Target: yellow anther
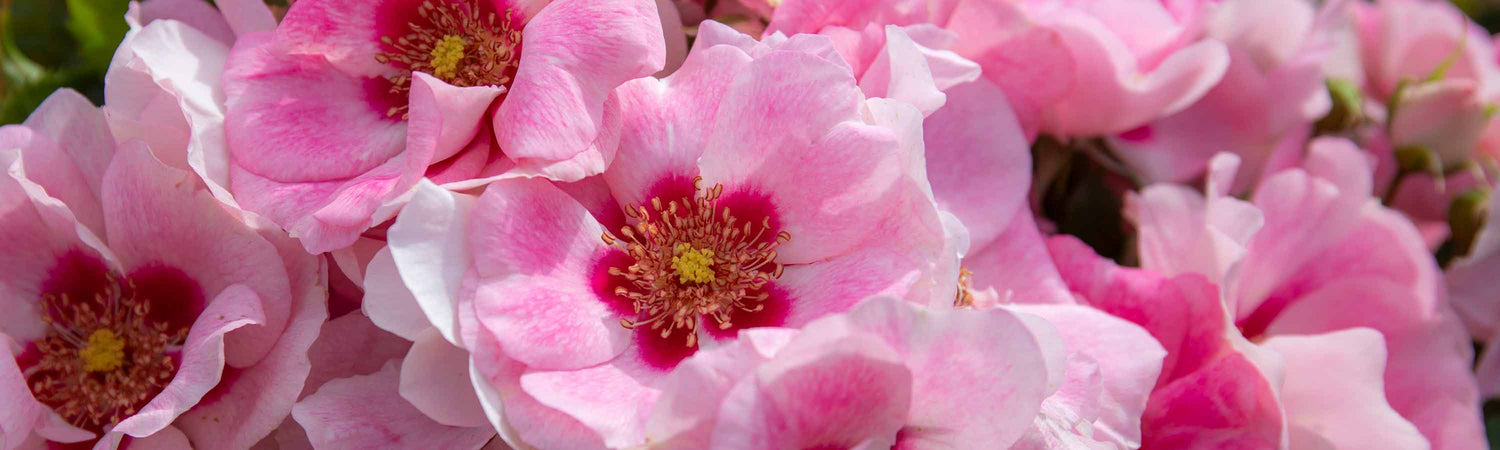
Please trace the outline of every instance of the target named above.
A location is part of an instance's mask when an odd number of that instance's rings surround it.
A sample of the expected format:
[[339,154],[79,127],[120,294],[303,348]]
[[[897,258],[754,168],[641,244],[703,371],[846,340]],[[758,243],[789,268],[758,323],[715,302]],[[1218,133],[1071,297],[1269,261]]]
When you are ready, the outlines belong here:
[[686,243],[680,243],[675,248],[675,255],[672,259],[672,265],[679,277],[681,283],[695,283],[700,284],[710,282],[716,278],[713,268],[715,254],[712,250],[706,249],[699,250]]
[[125,342],[112,331],[107,329],[100,329],[93,332],[89,337],[86,346],[79,351],[80,355],[84,362],[84,369],[90,372],[103,372],[112,371],[121,367],[124,361],[124,352]]
[[453,35],[445,35],[434,47],[431,54],[430,64],[433,69],[432,74],[440,79],[449,80],[456,76],[459,64],[464,57],[466,42],[461,37]]

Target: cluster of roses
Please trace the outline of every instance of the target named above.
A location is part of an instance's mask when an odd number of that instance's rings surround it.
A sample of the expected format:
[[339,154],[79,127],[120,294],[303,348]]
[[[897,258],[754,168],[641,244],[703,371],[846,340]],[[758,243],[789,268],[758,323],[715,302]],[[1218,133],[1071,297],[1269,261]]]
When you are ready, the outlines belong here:
[[[1475,346],[1500,330],[1500,195],[1490,195],[1500,154],[1500,58],[1489,36],[1446,2],[1262,0],[299,0],[275,10],[256,0],[146,0],[130,5],[130,31],[112,60],[102,109],[73,91],[57,91],[24,124],[0,128],[0,303],[0,450],[54,448],[347,449],[654,448],[1219,448],[1484,449],[1480,396],[1500,393],[1500,351],[1475,360]],[[1101,168],[1130,231],[1123,267],[1038,214],[1042,197],[1079,163]]]

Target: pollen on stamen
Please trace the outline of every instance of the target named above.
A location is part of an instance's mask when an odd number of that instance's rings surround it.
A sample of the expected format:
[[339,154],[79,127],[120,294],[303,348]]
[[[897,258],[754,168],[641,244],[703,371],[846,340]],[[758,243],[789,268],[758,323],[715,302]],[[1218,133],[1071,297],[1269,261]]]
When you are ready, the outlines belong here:
[[973,306],[974,298],[970,285],[972,276],[972,272],[965,267],[961,267],[957,283],[957,293],[955,297],[954,304],[955,308],[967,308]]
[[43,310],[42,319],[48,328],[47,335],[35,343],[41,359],[25,371],[30,389],[37,400],[49,406],[68,423],[87,430],[101,430],[135,413],[166,386],[176,372],[176,363],[166,352],[180,347],[188,331],[185,327],[176,327],[150,319],[150,302],[136,296],[134,287],[110,273],[106,288],[90,299],[74,299],[65,294],[44,296],[40,304]]
[[621,246],[634,262],[627,267],[610,267],[609,274],[627,281],[613,293],[632,302],[636,318],[622,318],[621,325],[630,329],[645,327],[665,339],[675,333],[684,333],[687,347],[696,346],[699,321],[710,320],[720,329],[732,327],[731,316],[738,312],[760,312],[768,295],[764,287],[782,274],[783,266],[776,262],[776,247],[792,238],[789,233],[772,230],[769,216],[756,223],[740,220],[730,209],[716,203],[724,190],[721,184],[702,190],[696,178],[692,196],[673,200],[651,199],[650,208],[632,205],[626,215],[635,220],[635,225],[620,228],[619,238],[607,232],[601,237],[606,245]]
[[[418,18],[406,24],[406,34],[395,36],[383,36],[379,39],[390,50],[375,55],[376,62],[393,65],[404,72],[388,77],[392,85],[389,93],[404,96],[410,91],[412,72],[424,72],[452,85],[463,87],[480,86],[509,86],[517,68],[522,35],[520,30],[512,28],[509,9],[503,16],[481,11],[475,0],[426,0],[417,9]],[[407,117],[407,106],[390,108],[387,115]]]

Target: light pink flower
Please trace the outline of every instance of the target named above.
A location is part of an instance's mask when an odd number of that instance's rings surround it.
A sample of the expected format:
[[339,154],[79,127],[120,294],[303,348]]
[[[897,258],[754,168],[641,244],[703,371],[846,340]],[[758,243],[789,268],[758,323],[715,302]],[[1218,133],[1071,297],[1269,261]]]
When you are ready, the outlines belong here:
[[1500,102],[1500,66],[1496,60],[1496,49],[1484,29],[1470,20],[1454,6],[1448,3],[1411,0],[1381,0],[1374,5],[1356,4],[1354,18],[1364,75],[1363,84],[1366,93],[1386,105],[1390,111],[1390,138],[1394,147],[1420,146],[1435,153],[1445,169],[1470,159],[1486,134],[1493,134],[1488,106]]
[[58,91],[22,125],[0,128],[0,146],[14,149],[0,154],[10,176],[0,178],[1,231],[12,245],[1,259],[6,316],[0,320],[0,403],[7,405],[0,417],[0,440],[6,448],[42,445],[43,440],[66,443],[96,441],[93,448],[113,448],[135,439],[139,445],[248,447],[270,433],[288,413],[309,369],[306,353],[326,315],[324,268],[273,225],[223,205],[189,172],[165,166],[138,140],[116,146],[103,114],[75,91]]
[[1214,285],[1196,274],[1169,278],[1149,271],[1120,267],[1096,254],[1075,237],[1053,237],[1047,244],[1067,284],[1082,303],[1145,328],[1167,352],[1140,421],[1140,441],[1145,448],[1212,448],[1231,444],[1244,448],[1277,448],[1286,446],[1285,420],[1278,404],[1274,361],[1268,361],[1248,347],[1229,324]]
[[126,18],[130,28],[111,62],[106,78],[104,110],[116,139],[121,142],[137,138],[146,142],[156,156],[169,166],[197,173],[220,200],[234,205],[228,191],[228,152],[224,137],[224,96],[221,79],[226,58],[238,35],[273,29],[276,24],[271,12],[262,2],[240,0],[220,2],[218,11],[207,3],[178,0],[151,0],[132,4]]
[[401,197],[424,176],[443,184],[484,178],[515,168],[515,173],[572,181],[602,171],[612,158],[618,135],[618,104],[610,92],[626,80],[654,73],[663,67],[664,41],[655,3],[648,0],[525,2],[504,0],[308,0],[295,3],[275,32],[243,35],[234,45],[223,77],[227,104],[225,133],[230,147],[230,189],[241,204],[285,227],[315,253],[348,246],[365,230],[391,217]]
[[[1301,167],[1277,172],[1259,185],[1246,210],[1244,203],[1221,198],[1237,167],[1231,159],[1214,166],[1207,200],[1183,202],[1173,187],[1151,188],[1132,201],[1135,218],[1141,229],[1142,267],[1166,273],[1197,273],[1221,280],[1230,316],[1242,336],[1281,353],[1286,361],[1286,386],[1300,386],[1294,392],[1338,383],[1317,367],[1298,367],[1330,356],[1314,354],[1291,343],[1314,335],[1366,351],[1361,360],[1345,359],[1348,370],[1382,370],[1383,377],[1358,376],[1366,393],[1382,393],[1401,420],[1386,418],[1387,423],[1411,422],[1422,436],[1404,436],[1396,426],[1389,442],[1419,443],[1423,437],[1435,448],[1479,448],[1484,442],[1478,419],[1478,394],[1468,367],[1473,351],[1445,297],[1439,271],[1416,230],[1408,220],[1371,198],[1371,161],[1362,151],[1342,139],[1315,139]],[[1331,426],[1321,437],[1336,442],[1358,442],[1366,432]],[[1210,255],[1170,250],[1179,242],[1215,243],[1220,250]],[[1282,393],[1287,415],[1294,427],[1305,412],[1296,408],[1293,394]],[[1360,333],[1344,334],[1362,328],[1380,332],[1383,346]],[[1323,377],[1322,381],[1303,380],[1299,374]],[[1232,206],[1208,211],[1216,201]],[[1269,345],[1279,339],[1288,343],[1283,346]],[[1329,407],[1309,399],[1311,406]]]
[[1039,317],[1003,310],[930,310],[891,296],[868,299],[849,312],[817,319],[802,329],[762,328],[741,331],[739,338],[686,359],[663,383],[663,393],[648,423],[648,438],[666,448],[763,448],[785,445],[795,448],[956,448],[977,447],[1006,448],[1030,431],[1045,397],[1062,382],[1063,343],[1052,326]]
[[1203,28],[1208,38],[1225,43],[1230,60],[1223,78],[1199,100],[1180,112],[1110,138],[1110,143],[1120,157],[1148,181],[1185,182],[1201,175],[1209,159],[1218,152],[1230,152],[1240,155],[1246,167],[1245,183],[1252,182],[1264,171],[1295,163],[1296,150],[1304,144],[1313,122],[1327,113],[1331,104],[1324,84],[1323,62],[1333,51],[1331,28],[1343,12],[1344,2],[1327,2],[1321,12],[1305,0],[1227,0],[1213,7]]
[[[636,79],[616,90],[623,112],[619,154],[607,172],[575,183],[556,184],[540,179],[504,179],[489,185],[478,198],[450,193],[424,182],[389,232],[389,256],[377,255],[365,277],[367,292],[405,292],[400,295],[366,296],[365,309],[377,325],[408,338],[430,340],[469,368],[425,375],[427,381],[472,377],[471,384],[437,381],[412,387],[439,391],[474,385],[474,418],[490,422],[507,442],[543,447],[629,446],[645,442],[645,421],[669,371],[697,350],[733,338],[740,329],[770,326],[796,328],[825,315],[842,312],[870,295],[951,292],[953,278],[933,276],[942,256],[943,230],[921,166],[920,113],[911,106],[882,99],[864,99],[848,67],[827,38],[805,34],[770,45],[723,45],[701,36],[683,67],[665,79]],[[456,425],[461,417],[440,418],[447,403],[423,402],[403,388],[403,396],[438,421]],[[394,283],[403,289],[378,289],[371,283]]]
[[1041,0],[1024,2],[935,0],[890,2],[856,1],[831,3],[812,0],[787,0],[776,8],[767,32],[818,33],[835,26],[859,32],[871,25],[907,25],[930,24],[958,35],[952,50],[982,66],[985,78],[1003,89],[1029,137],[1040,131],[1063,136],[1092,136],[1119,133],[1180,110],[1202,96],[1224,73],[1229,61],[1221,42],[1194,40],[1204,9],[1194,1],[1166,5],[1153,1],[1122,2]]

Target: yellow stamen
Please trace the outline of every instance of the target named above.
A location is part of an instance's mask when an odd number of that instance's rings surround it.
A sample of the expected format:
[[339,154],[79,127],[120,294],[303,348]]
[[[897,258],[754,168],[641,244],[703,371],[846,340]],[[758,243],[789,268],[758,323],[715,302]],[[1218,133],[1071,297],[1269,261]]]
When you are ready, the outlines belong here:
[[677,256],[672,257],[672,265],[679,277],[679,282],[701,284],[714,281],[715,275],[713,268],[715,253],[709,249],[696,249],[687,243],[680,243],[675,248]]
[[124,352],[125,342],[112,331],[107,329],[100,329],[95,331],[90,335],[86,346],[79,351],[79,355],[83,359],[85,371],[93,372],[106,372],[115,370],[122,366],[124,359]]
[[449,34],[443,37],[432,49],[430,64],[433,69],[433,75],[441,79],[450,80],[456,76],[459,64],[465,56],[464,51],[466,43],[461,37]]

